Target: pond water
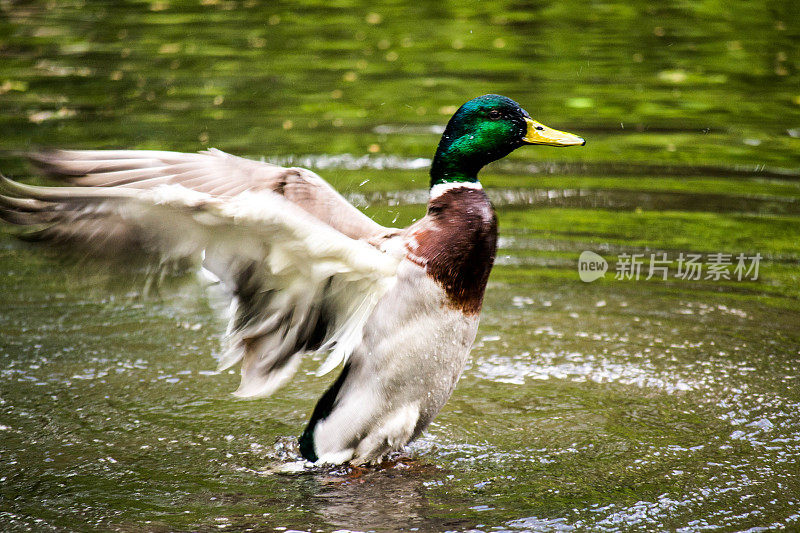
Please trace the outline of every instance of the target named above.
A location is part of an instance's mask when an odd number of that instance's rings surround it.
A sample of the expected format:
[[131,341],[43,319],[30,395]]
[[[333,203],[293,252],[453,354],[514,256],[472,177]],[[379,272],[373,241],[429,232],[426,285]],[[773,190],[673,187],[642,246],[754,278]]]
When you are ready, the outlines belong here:
[[[0,229],[0,518],[2,530],[233,531],[642,531],[756,531],[800,528],[800,13],[794,0],[753,2],[605,1],[360,3],[348,0],[262,3],[230,0],[109,2],[0,0],[0,167],[5,175],[26,180],[31,172],[17,152],[36,146],[83,148],[142,148],[193,151],[211,146],[241,155],[312,167],[380,223],[403,226],[424,214],[426,168],[447,118],[462,102],[488,91],[509,95],[545,124],[582,135],[588,144],[580,149],[524,148],[484,170],[481,176],[498,209],[502,238],[470,364],[449,403],[426,434],[407,451],[414,460],[379,470],[277,474],[318,397],[334,377],[315,378],[310,360],[291,384],[269,399],[245,402],[231,397],[239,376],[213,373],[224,323],[193,275],[174,276],[146,295],[147,272],[135,267],[108,269],[22,243],[5,226]],[[578,257],[588,250],[609,261],[605,276],[589,284],[579,278]],[[679,278],[680,254],[700,254],[701,280]],[[658,269],[648,281],[651,259],[668,260],[667,280]],[[638,281],[625,264],[636,253],[644,263]],[[713,279],[720,264],[730,279]]]

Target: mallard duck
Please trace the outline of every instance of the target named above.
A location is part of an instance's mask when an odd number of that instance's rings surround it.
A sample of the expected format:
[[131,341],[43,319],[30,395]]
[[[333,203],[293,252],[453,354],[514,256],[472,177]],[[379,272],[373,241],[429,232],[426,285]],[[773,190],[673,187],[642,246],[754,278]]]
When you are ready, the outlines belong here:
[[482,167],[525,145],[573,146],[586,144],[582,138],[541,125],[509,97],[485,94],[464,104],[447,123],[430,170],[430,197],[425,216],[406,229],[384,228],[356,209],[315,173],[301,168],[286,168],[233,156],[215,149],[193,154],[158,151],[51,151],[31,155],[34,161],[50,174],[67,178],[73,187],[35,187],[1,179],[0,216],[13,224],[36,226],[41,238],[84,243],[98,251],[149,250],[164,259],[195,257],[231,292],[233,312],[219,369],[241,363],[241,383],[234,395],[257,398],[271,394],[293,376],[304,353],[330,352],[318,373],[323,374],[343,363],[341,374],[319,400],[298,443],[303,458],[314,463],[373,463],[419,436],[446,403],[462,372],[476,334],[485,289],[497,248],[496,214],[477,177]]

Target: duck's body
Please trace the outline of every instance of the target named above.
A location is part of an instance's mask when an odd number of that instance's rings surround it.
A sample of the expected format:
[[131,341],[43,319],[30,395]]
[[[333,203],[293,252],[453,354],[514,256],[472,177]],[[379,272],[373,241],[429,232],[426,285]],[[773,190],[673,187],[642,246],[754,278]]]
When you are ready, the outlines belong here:
[[375,460],[389,451],[398,449],[419,435],[436,416],[451,394],[461,374],[477,331],[484,290],[495,256],[497,236],[497,223],[494,211],[485,193],[479,189],[456,186],[430,201],[427,215],[406,230],[383,241],[381,248],[400,257],[395,284],[380,300],[365,325],[363,339],[351,356],[342,374],[315,412],[301,440],[301,448],[305,458],[335,463],[352,460],[359,463]]
[[241,362],[242,382],[235,394],[246,397],[270,395],[293,375],[304,352],[331,351],[321,373],[344,361],[343,372],[318,403],[300,440],[301,455],[313,462],[358,464],[376,461],[417,437],[432,421],[451,394],[461,374],[476,334],[483,295],[496,252],[497,222],[493,208],[477,180],[479,168],[525,144],[582,145],[582,139],[540,126],[512,100],[491,94],[466,103],[450,120],[431,168],[431,195],[426,216],[405,230],[383,228],[354,208],[319,177],[305,169],[288,169],[235,157],[216,151],[194,154],[138,151],[54,152],[33,156],[46,170],[88,187],[28,187],[4,180],[0,189],[0,216],[14,224],[42,226],[42,237],[84,243],[107,252],[144,248],[168,258],[202,256],[204,266],[231,291],[235,309],[227,335],[228,348],[219,361],[222,369]]

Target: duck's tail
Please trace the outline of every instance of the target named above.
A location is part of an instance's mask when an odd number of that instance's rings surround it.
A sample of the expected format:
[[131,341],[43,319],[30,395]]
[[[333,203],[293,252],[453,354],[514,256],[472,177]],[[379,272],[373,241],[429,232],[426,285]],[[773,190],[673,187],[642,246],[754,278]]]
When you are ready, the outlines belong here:
[[316,452],[316,447],[314,439],[314,435],[317,424],[329,416],[335,405],[339,392],[347,378],[350,370],[350,363],[346,363],[341,373],[337,379],[323,395],[317,403],[315,407],[310,420],[299,440],[299,446],[301,454],[306,460],[313,462],[317,462],[319,458]]

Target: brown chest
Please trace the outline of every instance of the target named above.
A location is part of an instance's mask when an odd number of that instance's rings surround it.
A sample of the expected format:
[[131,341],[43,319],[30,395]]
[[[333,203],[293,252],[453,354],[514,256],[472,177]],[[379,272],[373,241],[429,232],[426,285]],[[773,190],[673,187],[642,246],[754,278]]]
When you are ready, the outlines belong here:
[[427,215],[409,229],[409,238],[407,242],[407,257],[426,269],[427,273],[445,289],[450,306],[459,309],[465,314],[472,315],[480,312],[486,285],[496,255],[497,237],[497,219],[490,202],[482,190],[470,188],[454,188],[430,201]]

